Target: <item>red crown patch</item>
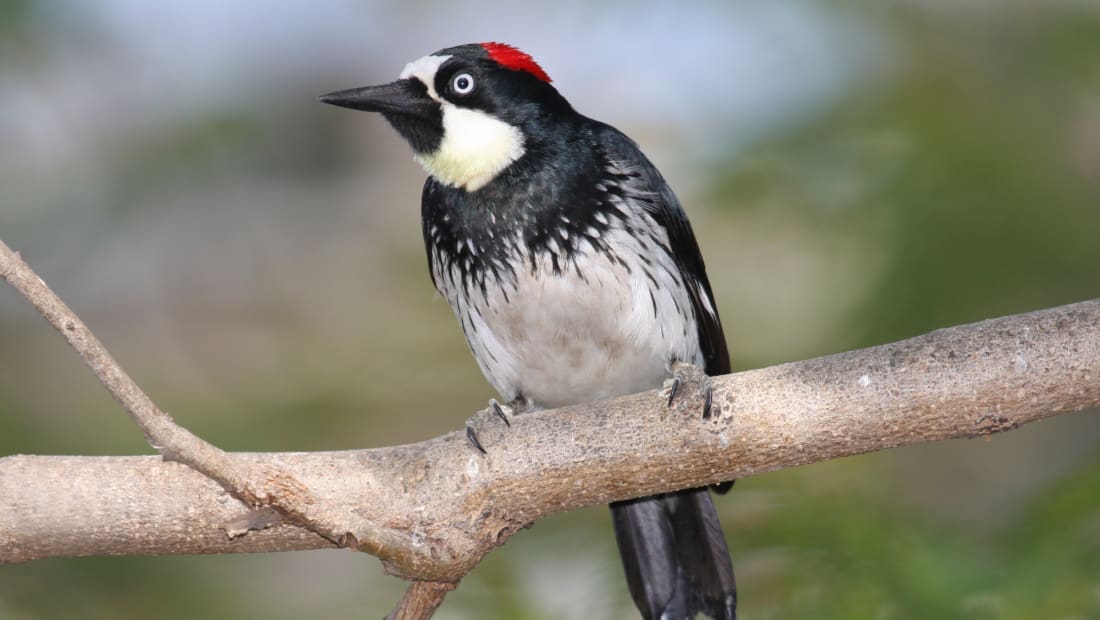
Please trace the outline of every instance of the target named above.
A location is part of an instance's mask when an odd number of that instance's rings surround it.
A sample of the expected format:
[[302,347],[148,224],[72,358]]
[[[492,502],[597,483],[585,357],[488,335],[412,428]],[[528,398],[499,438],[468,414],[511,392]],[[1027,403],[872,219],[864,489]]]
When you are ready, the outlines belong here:
[[543,82],[550,83],[551,79],[547,74],[530,55],[512,46],[496,42],[488,42],[479,44],[488,53],[490,58],[502,66],[514,70],[527,72]]

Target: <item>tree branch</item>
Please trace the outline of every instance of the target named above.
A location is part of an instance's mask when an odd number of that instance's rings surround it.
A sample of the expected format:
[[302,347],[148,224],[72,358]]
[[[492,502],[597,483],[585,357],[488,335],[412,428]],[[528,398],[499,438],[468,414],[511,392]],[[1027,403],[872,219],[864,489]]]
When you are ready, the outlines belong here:
[[[1100,404],[1100,300],[939,331],[898,343],[715,379],[713,416],[701,419],[699,398],[680,398],[672,410],[653,392],[521,417],[509,430],[486,423],[479,434],[492,451],[482,456],[455,433],[419,444],[365,451],[321,454],[228,454],[179,426],[138,387],[87,328],[14,251],[0,241],[0,275],[22,293],[67,340],[165,458],[188,466],[141,457],[11,457],[0,459],[0,496],[16,499],[0,506],[0,563],[73,555],[242,552],[352,546],[380,557],[389,571],[415,580],[390,618],[397,620],[429,619],[445,596],[484,555],[522,527],[546,515],[578,507],[745,477],[755,473],[910,443],[993,433],[1053,414]],[[252,507],[268,507],[250,512],[226,493]]]
[[[305,526],[341,546],[356,546],[356,540],[343,525],[348,520],[338,517],[343,509],[313,495],[312,491],[277,463],[263,463],[249,467],[231,458],[228,454],[182,427],[156,405],[122,368],[84,323],[13,250],[0,240],[0,276],[22,294],[54,328],[58,330],[114,398],[130,415],[143,432],[149,444],[165,459],[183,463],[217,482],[235,497],[253,507],[270,506],[295,523]],[[361,534],[366,534],[370,551],[384,554],[386,545],[401,543],[387,531],[372,524],[360,522]]]
[[423,618],[430,618],[441,604],[446,594],[455,588],[457,584],[448,582],[437,582],[413,581],[410,585],[397,607],[387,616],[385,620],[417,620]]
[[[673,408],[655,391],[579,406],[518,416],[510,428],[487,420],[478,432],[489,453],[482,456],[457,432],[416,444],[360,451],[318,453],[226,454],[235,468],[250,471],[272,465],[288,472],[326,506],[341,507],[330,517],[395,573],[419,580],[454,583],[516,530],[547,515],[584,506],[721,481],[883,448],[951,438],[984,436],[1056,414],[1100,406],[1100,299],[941,330],[900,342],[715,378],[714,416],[701,420],[699,395],[689,388]],[[246,512],[224,490],[190,469],[150,457],[67,457],[15,456],[0,461],[0,563],[48,557],[148,553],[221,553],[331,547],[332,542],[292,525],[278,525],[231,540],[221,528]],[[371,537],[384,531],[385,543]]]

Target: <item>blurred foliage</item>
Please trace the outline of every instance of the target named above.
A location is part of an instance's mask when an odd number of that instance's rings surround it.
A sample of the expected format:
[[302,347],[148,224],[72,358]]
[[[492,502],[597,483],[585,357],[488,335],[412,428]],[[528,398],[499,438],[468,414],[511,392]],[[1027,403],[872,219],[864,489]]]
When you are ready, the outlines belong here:
[[0,36],[5,39],[18,40],[25,36],[25,26],[29,19],[31,0],[3,0],[0,4]]
[[[412,441],[457,428],[454,412],[481,407],[488,394],[445,304],[431,296],[414,215],[386,204],[413,204],[419,179],[397,139],[372,124],[358,133],[343,117],[272,104],[270,92],[198,107],[164,125],[103,134],[76,188],[48,182],[4,208],[4,234],[23,231],[33,264],[76,307],[152,395],[196,432],[231,450],[334,449]],[[1100,296],[1100,10],[1090,2],[1020,2],[833,4],[835,14],[874,29],[887,46],[882,70],[821,110],[785,125],[746,150],[710,163],[697,196],[682,195],[695,220],[739,368],[896,340],[931,329]],[[745,619],[792,618],[1100,618],[1100,424],[1079,413],[986,442],[956,442],[847,459],[745,480],[719,506],[734,551]],[[240,557],[79,559],[0,567],[0,618],[377,617],[397,599],[403,584],[382,575],[377,561],[352,554],[312,553]],[[495,552],[449,598],[437,617],[504,619],[632,617],[604,507],[542,521]],[[0,317],[0,453],[71,453],[147,453],[141,437],[64,346],[22,307]],[[0,3],[0,36],[49,45],[27,2]],[[398,188],[358,182],[369,171]],[[22,172],[0,171],[6,185]]]
[[713,202],[739,210],[789,211],[813,225],[825,237],[858,235],[878,245],[884,262],[862,308],[851,315],[851,347],[880,343],[944,326],[1089,298],[1100,292],[1100,12],[1081,6],[1044,9],[1028,4],[984,11],[899,9],[890,23],[891,40],[902,43],[896,68],[883,82],[849,96],[823,118],[793,130],[716,169]]
[[798,473],[784,473],[769,481],[768,493],[788,498],[781,507],[760,519],[752,529],[749,562],[764,554],[774,556],[773,563],[749,598],[763,601],[751,614],[753,618],[1100,618],[1100,594],[1097,590],[1100,562],[1100,500],[1096,491],[1100,482],[1100,460],[1093,460],[1068,477],[1034,495],[1009,522],[988,527],[961,528],[902,508],[866,493],[846,491],[842,494],[815,492]]

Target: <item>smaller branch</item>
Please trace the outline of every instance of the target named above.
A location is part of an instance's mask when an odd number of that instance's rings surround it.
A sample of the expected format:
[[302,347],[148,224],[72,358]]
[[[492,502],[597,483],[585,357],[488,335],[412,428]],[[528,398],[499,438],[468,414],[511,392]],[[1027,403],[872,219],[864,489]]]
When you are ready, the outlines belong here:
[[421,581],[412,581],[398,605],[384,620],[426,620],[432,617],[435,611],[442,603],[446,595],[456,587],[458,583]]
[[[169,416],[161,411],[124,371],[87,327],[23,260],[19,254],[0,241],[0,276],[23,295],[52,326],[58,330],[119,404],[126,410],[142,430],[148,442],[166,458],[171,459],[170,451],[178,444],[189,440],[175,437],[177,428]],[[199,447],[188,446],[191,452],[203,449]]]
[[[126,411],[143,432],[148,442],[164,459],[182,463],[209,477],[250,507],[271,506],[291,521],[315,531],[340,546],[358,546],[357,538],[348,532],[345,511],[332,501],[323,501],[284,468],[268,464],[252,468],[243,468],[225,452],[180,426],[165,412],[161,410],[124,370],[84,323],[9,246],[0,241],[0,276],[21,293],[50,324],[61,333],[112,396]],[[367,524],[370,543],[365,550],[376,555],[384,554],[386,545],[398,544],[398,540],[379,527]]]

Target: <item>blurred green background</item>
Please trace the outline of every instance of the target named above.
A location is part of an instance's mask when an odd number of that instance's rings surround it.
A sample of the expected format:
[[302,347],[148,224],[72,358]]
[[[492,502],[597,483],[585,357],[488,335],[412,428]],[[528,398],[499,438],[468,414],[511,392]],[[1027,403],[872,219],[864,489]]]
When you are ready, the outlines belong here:
[[[405,63],[444,46],[483,40],[509,40],[535,55],[578,109],[635,137],[678,191],[697,228],[737,368],[746,369],[900,339],[933,329],[1100,296],[1100,4],[1094,1],[836,2],[765,0],[671,5],[565,0],[549,5],[467,1],[265,3],[0,1],[0,237],[24,256],[94,330],[158,403],[203,437],[232,450],[323,450],[408,443],[454,430],[492,395],[467,351],[449,308],[431,289],[420,242],[418,207],[422,173],[399,138],[377,117],[318,105],[316,94],[391,79]],[[778,618],[1100,618],[1100,422],[1094,412],[1059,417],[983,441],[947,442],[840,460],[745,480],[718,504],[732,546],[746,620]],[[0,566],[0,618],[380,618],[404,587],[370,557],[342,551],[236,557],[94,558]],[[492,554],[445,602],[440,619],[633,618],[603,506],[541,521]],[[147,454],[141,435],[46,324],[10,289],[0,286],[0,453]]]

